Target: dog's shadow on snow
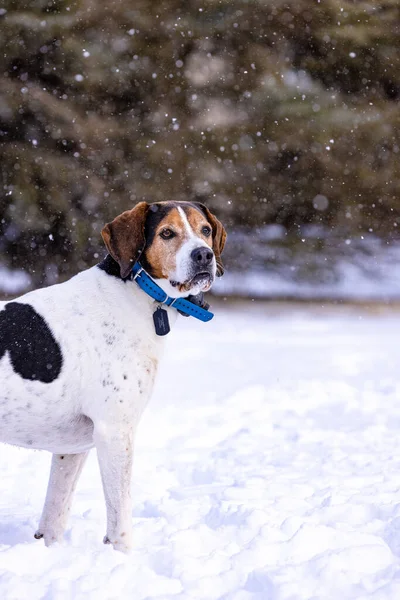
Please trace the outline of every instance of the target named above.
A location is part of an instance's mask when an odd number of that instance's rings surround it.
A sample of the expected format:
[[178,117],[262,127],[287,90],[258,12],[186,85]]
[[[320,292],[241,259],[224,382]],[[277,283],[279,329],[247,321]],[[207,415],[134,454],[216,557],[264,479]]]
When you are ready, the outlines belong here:
[[28,521],[9,520],[0,517],[0,545],[12,546],[29,542],[36,542],[34,535],[34,531],[32,527],[32,523]]

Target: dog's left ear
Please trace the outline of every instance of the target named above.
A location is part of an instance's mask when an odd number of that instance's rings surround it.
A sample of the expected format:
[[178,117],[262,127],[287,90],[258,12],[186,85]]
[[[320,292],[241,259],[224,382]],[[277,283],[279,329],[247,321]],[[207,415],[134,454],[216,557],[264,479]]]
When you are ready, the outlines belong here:
[[220,277],[224,274],[224,267],[221,259],[221,255],[226,241],[227,235],[226,231],[222,224],[212,212],[203,204],[197,203],[205,215],[212,227],[213,233],[213,250],[215,255],[217,266],[217,276]]
[[140,256],[145,246],[145,224],[149,206],[146,202],[140,202],[132,209],[123,213],[117,217],[110,223],[106,224],[101,233],[109,254],[119,263],[121,276],[124,280],[128,276],[133,266]]

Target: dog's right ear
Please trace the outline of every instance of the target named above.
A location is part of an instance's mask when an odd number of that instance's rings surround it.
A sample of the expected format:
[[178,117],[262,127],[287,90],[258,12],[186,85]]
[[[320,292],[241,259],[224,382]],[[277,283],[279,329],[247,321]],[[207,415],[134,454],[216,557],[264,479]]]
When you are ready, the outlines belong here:
[[101,233],[105,244],[109,253],[119,265],[121,277],[124,279],[128,276],[134,264],[139,258],[145,247],[145,226],[149,205],[145,202],[140,202],[132,209],[123,213],[117,217],[110,223],[106,224]]

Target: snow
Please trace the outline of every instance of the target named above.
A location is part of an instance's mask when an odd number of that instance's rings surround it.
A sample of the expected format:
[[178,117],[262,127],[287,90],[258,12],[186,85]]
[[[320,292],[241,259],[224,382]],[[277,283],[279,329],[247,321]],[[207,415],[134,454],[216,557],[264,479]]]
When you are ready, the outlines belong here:
[[25,272],[21,270],[10,270],[0,264],[0,292],[7,294],[15,294],[20,293],[26,290],[31,282],[29,275]]
[[[235,296],[251,298],[306,299],[331,299],[386,302],[400,299],[400,244],[396,242],[388,243],[372,234],[361,235],[357,238],[328,233],[326,228],[310,225],[303,228],[298,239],[305,243],[303,249],[298,247],[294,249],[285,242],[286,231],[282,226],[274,224],[258,228],[258,233],[250,236],[242,231],[236,230],[230,236],[230,248],[231,254],[224,277],[217,281],[213,288],[213,292],[220,296]],[[242,264],[250,264],[251,268],[243,272]],[[322,249],[315,245],[316,239],[323,244]],[[316,196],[314,200],[320,201],[325,196]],[[237,247],[241,248],[240,254],[234,253]]]
[[79,483],[64,543],[49,549],[33,538],[45,493],[50,455],[3,446],[0,463],[0,599],[92,600],[134,599],[139,600],[393,600],[400,597],[400,386],[398,381],[400,313],[386,309],[305,307],[247,302],[229,305],[215,304],[215,319],[207,324],[181,318],[177,329],[169,336],[168,347],[154,396],[139,427],[132,485],[134,537],[134,552],[127,557],[100,543],[105,532],[105,511],[95,453],[91,455]]
[[234,296],[260,299],[258,298],[305,300],[332,299],[348,301],[366,301],[381,302],[398,301],[400,297],[400,261],[394,266],[390,263],[384,263],[379,270],[374,271],[375,278],[357,264],[343,261],[336,266],[337,280],[330,282],[310,282],[305,280],[299,281],[294,279],[293,273],[289,273],[283,269],[279,272],[254,271],[243,273],[235,271],[226,272],[222,281],[218,281],[212,290],[216,295],[225,297]]

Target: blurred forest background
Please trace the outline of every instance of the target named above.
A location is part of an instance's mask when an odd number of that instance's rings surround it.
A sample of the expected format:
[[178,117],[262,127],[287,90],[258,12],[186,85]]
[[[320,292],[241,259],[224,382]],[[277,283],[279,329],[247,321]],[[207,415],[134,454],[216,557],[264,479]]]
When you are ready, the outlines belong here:
[[6,269],[25,269],[31,278],[20,280],[20,287],[52,283],[98,262],[104,254],[100,233],[103,224],[140,200],[197,199],[214,209],[230,231],[226,262],[229,270],[221,293],[264,295],[346,295],[356,296],[364,290],[400,289],[398,238],[400,199],[400,1],[346,0],[37,0],[1,0],[0,11],[0,264]]

